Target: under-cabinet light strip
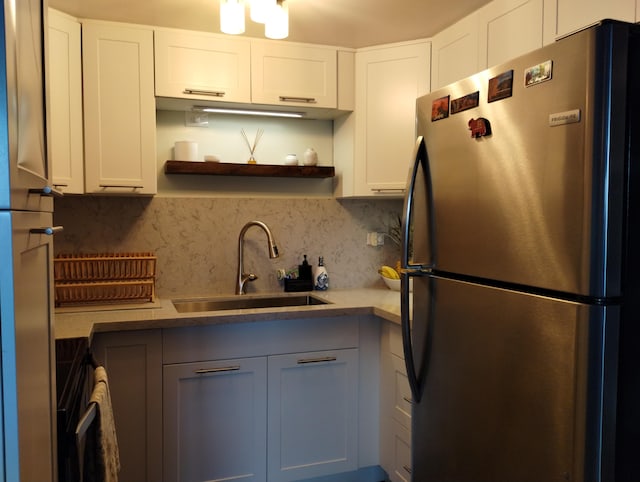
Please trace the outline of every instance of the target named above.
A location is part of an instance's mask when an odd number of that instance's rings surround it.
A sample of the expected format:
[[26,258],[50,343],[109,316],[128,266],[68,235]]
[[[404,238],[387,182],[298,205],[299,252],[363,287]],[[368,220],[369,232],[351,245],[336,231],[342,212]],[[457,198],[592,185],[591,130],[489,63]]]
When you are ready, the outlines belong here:
[[194,106],[193,111],[201,112],[216,113],[227,114],[244,115],[267,116],[279,117],[300,118],[304,116],[304,114],[300,112],[288,112],[266,111],[258,110],[236,109],[224,108],[204,107]]

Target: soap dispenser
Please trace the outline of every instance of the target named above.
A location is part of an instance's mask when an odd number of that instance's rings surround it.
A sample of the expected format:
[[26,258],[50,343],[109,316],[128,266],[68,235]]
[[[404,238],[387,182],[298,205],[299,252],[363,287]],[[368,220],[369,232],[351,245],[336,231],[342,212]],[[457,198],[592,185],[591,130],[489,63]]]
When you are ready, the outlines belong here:
[[315,267],[313,276],[314,282],[314,288],[317,290],[327,290],[329,286],[329,280],[327,271],[324,265],[324,261],[322,256],[319,256],[318,267]]

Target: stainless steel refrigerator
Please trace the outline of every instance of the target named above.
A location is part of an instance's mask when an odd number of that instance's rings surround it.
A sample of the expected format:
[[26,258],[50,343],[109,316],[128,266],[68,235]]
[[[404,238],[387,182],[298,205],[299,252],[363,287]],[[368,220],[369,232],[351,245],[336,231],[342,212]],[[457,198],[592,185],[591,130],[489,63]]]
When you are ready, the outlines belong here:
[[52,226],[53,190],[48,181],[50,171],[47,160],[44,51],[45,47],[44,20],[46,2],[39,0],[4,0],[0,10],[0,348],[0,481],[44,482],[56,480],[55,441],[56,429],[54,375],[55,363],[52,303],[53,283],[52,254],[53,250],[52,235],[57,229]]
[[[606,21],[548,46],[438,90],[417,100],[417,137],[414,166],[410,174],[403,218],[402,318],[405,359],[413,397],[412,424],[412,478],[414,482],[476,482],[629,481],[640,478],[640,186],[640,26]],[[410,278],[414,282],[413,294],[407,289]]]

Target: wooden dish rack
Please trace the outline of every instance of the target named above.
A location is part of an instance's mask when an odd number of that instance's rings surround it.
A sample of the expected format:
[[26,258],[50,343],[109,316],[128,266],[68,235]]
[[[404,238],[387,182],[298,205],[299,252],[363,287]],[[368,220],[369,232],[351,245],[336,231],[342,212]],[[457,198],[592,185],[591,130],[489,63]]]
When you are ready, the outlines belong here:
[[155,295],[155,284],[156,256],[152,253],[105,253],[101,254],[89,254],[59,255],[54,258],[55,307],[88,304],[95,304],[129,302],[153,302]]

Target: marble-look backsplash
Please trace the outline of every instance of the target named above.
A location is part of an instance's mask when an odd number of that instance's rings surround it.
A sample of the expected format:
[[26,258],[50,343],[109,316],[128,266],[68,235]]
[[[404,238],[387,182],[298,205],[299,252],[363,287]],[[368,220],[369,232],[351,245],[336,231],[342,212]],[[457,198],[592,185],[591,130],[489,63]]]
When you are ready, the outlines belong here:
[[376,271],[381,264],[394,264],[401,250],[387,238],[383,247],[366,247],[366,234],[370,231],[385,231],[394,223],[402,208],[401,200],[374,200],[298,198],[266,199],[262,198],[110,197],[71,196],[55,200],[54,224],[64,226],[63,234],[55,237],[55,253],[141,252],[152,251],[158,256],[156,290],[159,298],[223,295],[234,294],[238,253],[238,235],[245,223],[252,220],[261,220],[269,226],[276,240],[280,253],[278,259],[269,259],[265,233],[255,226],[246,232],[244,251],[244,271],[256,273],[260,278],[248,284],[247,293],[282,291],[282,285],[275,275],[278,268],[288,269],[297,266],[305,253],[311,264],[316,265],[319,256],[323,256],[330,278],[330,289],[384,286]]

